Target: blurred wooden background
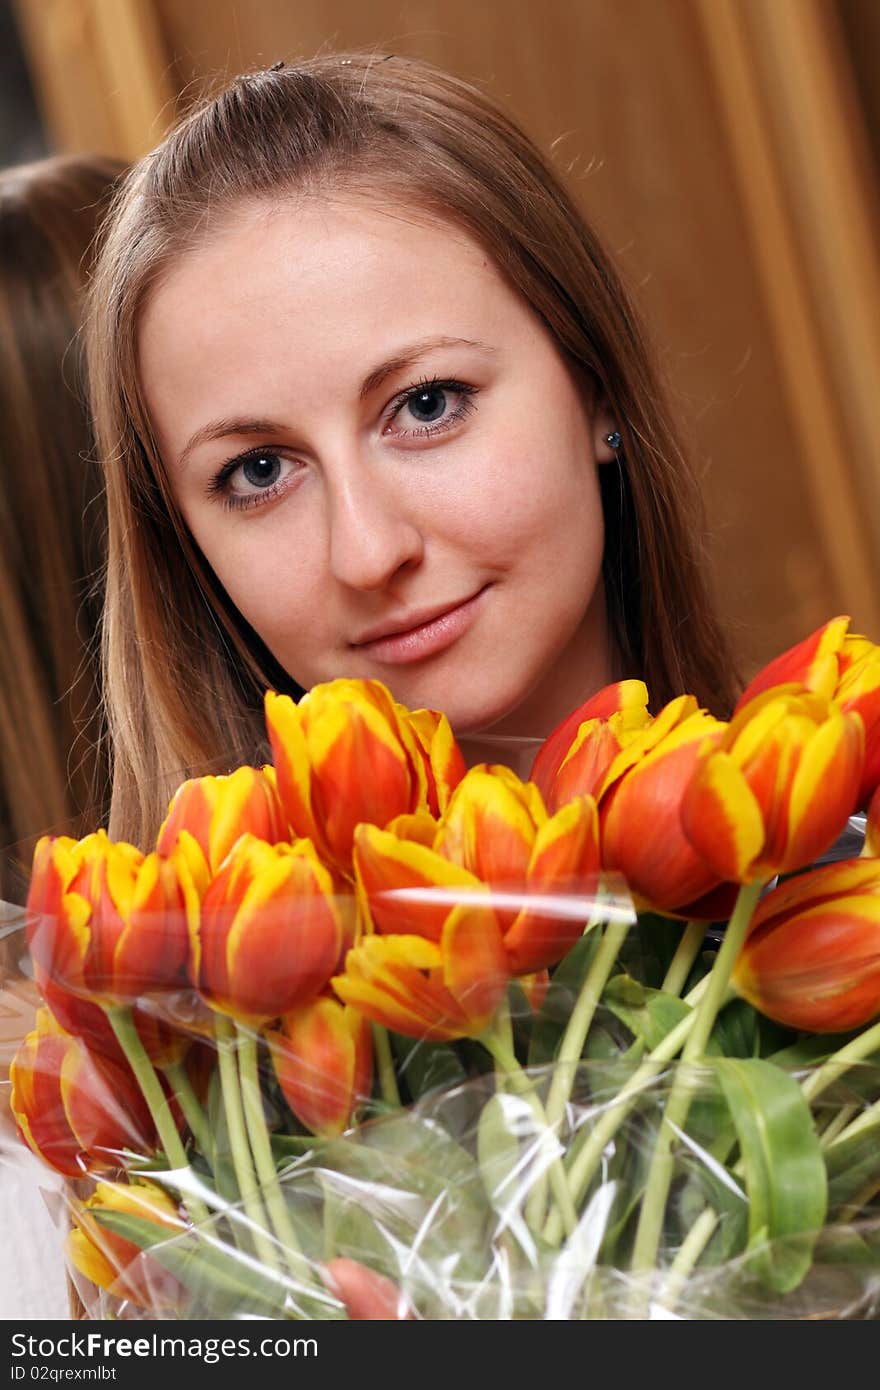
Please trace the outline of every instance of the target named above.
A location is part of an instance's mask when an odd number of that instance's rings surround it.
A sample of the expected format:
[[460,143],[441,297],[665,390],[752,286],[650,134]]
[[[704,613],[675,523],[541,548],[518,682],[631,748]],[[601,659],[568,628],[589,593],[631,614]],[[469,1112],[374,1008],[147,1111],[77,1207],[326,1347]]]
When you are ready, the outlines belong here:
[[635,290],[663,356],[699,463],[710,515],[720,595],[748,671],[837,612],[851,613],[855,627],[880,641],[880,414],[876,407],[880,346],[878,221],[880,18],[879,0],[516,0],[371,0],[28,0],[12,3],[50,149],[138,155],[152,146],[184,106],[216,78],[325,50],[364,46],[430,59],[484,85],[556,159]]

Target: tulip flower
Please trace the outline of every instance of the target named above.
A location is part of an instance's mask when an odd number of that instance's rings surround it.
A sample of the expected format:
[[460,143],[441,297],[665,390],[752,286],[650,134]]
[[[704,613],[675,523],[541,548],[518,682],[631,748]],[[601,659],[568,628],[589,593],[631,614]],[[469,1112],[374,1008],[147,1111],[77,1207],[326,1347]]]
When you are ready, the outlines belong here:
[[322,1277],[329,1290],[337,1296],[346,1308],[350,1320],[407,1320],[413,1315],[405,1297],[392,1280],[368,1268],[354,1259],[340,1256],[329,1260],[321,1266]]
[[775,658],[756,675],[743,692],[735,708],[736,715],[760,694],[777,687],[791,685],[802,691],[811,691],[829,699],[833,696],[839,676],[839,657],[845,642],[850,619],[846,616],[838,616],[825,624],[809,636]]
[[181,831],[186,830],[201,848],[211,874],[215,874],[238,838],[247,832],[271,844],[287,841],[290,837],[287,821],[277,793],[273,769],[242,766],[227,776],[206,776],[185,781],[175,793],[157,839],[157,850],[162,855],[170,854],[178,842]]
[[510,978],[498,921],[490,908],[471,902],[449,912],[438,944],[418,935],[368,936],[347,954],[344,974],[334,977],[331,983],[338,996],[368,1018],[398,1033],[430,1041],[447,1041],[481,1034],[491,1021],[504,996]]
[[[580,769],[581,775],[573,794],[594,794],[601,778],[597,770],[605,760],[599,753],[599,747],[609,752],[613,746],[602,737],[602,727],[610,724],[617,753],[627,732],[644,727],[651,719],[647,710],[648,690],[642,681],[626,680],[604,687],[564,719],[544,741],[535,758],[529,778],[538,786],[549,808],[556,809],[568,798],[565,793]],[[554,789],[565,764],[572,764],[566,772],[565,787]],[[588,752],[580,752],[584,744],[588,744]],[[589,746],[598,738],[598,748]],[[587,732],[582,731],[585,725],[590,726]]]
[[465,770],[445,716],[422,710],[411,715],[378,681],[340,680],[315,686],[297,702],[269,691],[265,703],[267,727],[273,753],[280,798],[295,835],[311,839],[324,859],[350,876],[354,829],[360,822],[383,826],[398,815],[423,809],[436,813],[447,803],[451,788]]
[[140,1090],[128,1069],[109,1058],[93,1055],[81,1041],[64,1032],[45,1007],[37,1011],[36,1028],[25,1038],[10,1067],[11,1107],[21,1137],[39,1158],[65,1176],[76,1177],[90,1171],[119,1168],[124,1150],[148,1155],[155,1146],[155,1132]]
[[850,618],[843,616],[835,618],[773,661],[754,678],[742,695],[736,708],[737,714],[758,694],[783,685],[795,690],[812,692],[833,700],[846,712],[858,712],[865,727],[865,759],[861,783],[856,798],[856,806],[865,806],[880,782],[880,648],[866,638],[848,632]]
[[684,834],[679,813],[692,773],[703,750],[720,742],[726,726],[699,707],[692,696],[682,696],[666,705],[649,725],[629,739],[607,771],[599,795],[601,852],[603,869],[622,873],[639,905],[686,918],[711,918],[719,912],[719,905],[730,907],[731,893],[721,886],[722,877],[704,861]]
[[145,1251],[130,1241],[114,1233],[98,1219],[101,1211],[125,1213],[155,1224],[168,1240],[188,1229],[172,1198],[155,1184],[144,1180],[133,1180],[128,1183],[99,1181],[92,1196],[86,1202],[75,1202],[71,1209],[75,1225],[67,1237],[67,1253],[75,1269],[94,1284],[143,1308],[178,1309],[184,1292],[178,1281]]
[[863,770],[864,736],[862,720],[856,713],[845,713],[823,696],[768,689],[739,711],[719,742],[703,754],[695,768],[682,807],[682,825],[691,844],[720,877],[741,883],[765,881],[779,873],[790,873],[812,862],[828,848],[842,831],[855,805]]
[[597,813],[593,799],[581,796],[550,817],[536,786],[519,780],[507,767],[481,765],[468,771],[451,798],[446,814],[435,824],[427,817],[402,817],[385,831],[364,825],[357,830],[355,857],[357,878],[375,929],[382,933],[413,932],[439,943],[449,918],[463,900],[474,899],[482,905],[481,893],[490,889],[489,903],[501,930],[509,974],[527,975],[557,963],[581,935],[590,912],[583,899],[596,889],[599,869]]
[[247,833],[239,839],[205,893],[198,927],[193,937],[191,961],[192,982],[212,1008],[256,1024],[278,1017],[315,997],[325,987],[339,959],[344,927],[335,898],[334,880],[308,840],[272,846]]
[[198,907],[201,853],[185,833],[171,856],[145,855],[131,845],[112,842],[102,830],[77,841],[64,837],[43,837],[36,847],[28,898],[28,941],[37,971],[63,989],[107,1007],[134,1000],[145,993],[172,988],[183,983],[188,949],[188,934]]
[[756,908],[748,934],[730,979],[736,989],[757,1010],[787,1027],[812,1033],[843,1032],[862,1026],[880,1014],[880,862],[860,858],[823,865],[789,879],[767,894]]
[[276,1075],[284,1095],[294,1114],[312,1133],[335,1137],[348,1127],[357,1103],[370,1095],[373,1066],[372,1032],[368,1021],[354,1009],[329,996],[323,996],[284,1015],[280,1030],[266,1033]]

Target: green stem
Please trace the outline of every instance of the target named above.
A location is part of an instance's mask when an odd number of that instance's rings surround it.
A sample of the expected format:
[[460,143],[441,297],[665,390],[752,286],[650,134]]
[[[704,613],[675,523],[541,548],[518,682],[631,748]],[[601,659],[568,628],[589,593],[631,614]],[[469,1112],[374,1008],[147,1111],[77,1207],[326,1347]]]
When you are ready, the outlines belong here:
[[265,1204],[275,1231],[284,1249],[286,1262],[292,1276],[309,1284],[314,1283],[312,1275],[296,1235],[279,1181],[264,1113],[262,1095],[259,1078],[257,1042],[254,1033],[236,1024],[238,1043],[239,1071],[243,1106],[248,1135]]
[[[547,1124],[554,1129],[559,1125],[572,1092],[578,1062],[599,1001],[631,924],[628,920],[621,922],[611,922],[604,928],[601,941],[583,982],[563,1035],[555,1061],[552,1080],[545,1108]],[[528,1200],[525,1213],[529,1228],[535,1230],[543,1223],[546,1205],[547,1175],[543,1175],[535,1184]]]
[[880,1101],[876,1101],[865,1110],[830,1141],[829,1148],[833,1148],[838,1144],[846,1142],[864,1131],[880,1125]]
[[656,1263],[667,1199],[672,1179],[674,1160],[672,1145],[678,1131],[683,1129],[698,1082],[695,1069],[686,1065],[702,1059],[717,1016],[729,988],[730,976],[741,950],[754,910],[763,889],[761,881],[741,886],[717,955],[708,977],[709,983],[697,1007],[696,1020],[685,1042],[655,1142],[639,1216],[631,1267],[636,1273],[651,1270]]
[[178,1061],[164,1066],[162,1070],[177,1099],[198,1150],[207,1160],[213,1172],[215,1162],[213,1138],[210,1133],[205,1114],[197,1098],[184,1063]]
[[106,1009],[107,1018],[132,1070],[144,1096],[165,1154],[172,1169],[186,1175],[182,1184],[178,1185],[184,1205],[194,1223],[208,1221],[209,1210],[199,1196],[189,1190],[201,1181],[192,1169],[170,1108],[170,1104],[135,1026],[130,1007],[119,1006]]
[[549,1127],[544,1109],[531,1082],[504,1038],[502,1030],[489,1029],[477,1039],[491,1055],[513,1091],[528,1101],[536,1121],[541,1144],[546,1154],[546,1168],[554,1198],[566,1235],[573,1233],[577,1222],[577,1215],[559,1152],[558,1140]]
[[266,1228],[266,1217],[260,1197],[248,1139],[235,1056],[236,1048],[234,1028],[229,1018],[218,1010],[215,1014],[215,1030],[221,1086],[233,1165],[251,1237],[258,1257],[276,1274],[280,1272],[276,1250]]
[[694,1223],[671,1264],[658,1299],[667,1311],[673,1310],[688,1277],[702,1255],[720,1220],[719,1213],[707,1206]]
[[390,1042],[386,1028],[376,1023],[371,1023],[372,1035],[382,1097],[389,1106],[400,1109],[401,1103]]
[[552,1081],[546,1104],[547,1121],[551,1126],[558,1124],[563,1114],[574,1084],[576,1066],[581,1057],[584,1044],[603,991],[631,925],[629,921],[609,923],[603,930],[602,939],[582,985],[567,1025],[556,1057]]
[[834,1140],[847,1126],[860,1111],[858,1106],[852,1104],[839,1107],[820,1135],[820,1144],[823,1149],[830,1146]]
[[706,923],[702,921],[690,921],[684,930],[661,986],[661,991],[678,996],[683,988],[704,941],[706,930]]
[[[697,1019],[697,1012],[694,1008],[642,1062],[629,1080],[601,1113],[592,1127],[582,1129],[583,1142],[572,1146],[571,1155],[572,1162],[568,1172],[569,1186],[576,1205],[580,1203],[602,1158],[604,1149],[635,1104],[646,1085],[667,1063],[677,1056]],[[557,1246],[563,1235],[558,1211],[550,1211],[542,1234],[551,1246]],[[706,993],[708,975],[688,996],[686,1002],[693,1004]]]
[[864,1060],[880,1049],[880,1021],[852,1040],[826,1060],[822,1066],[803,1082],[801,1088],[805,1097],[812,1102],[847,1070],[856,1063]]

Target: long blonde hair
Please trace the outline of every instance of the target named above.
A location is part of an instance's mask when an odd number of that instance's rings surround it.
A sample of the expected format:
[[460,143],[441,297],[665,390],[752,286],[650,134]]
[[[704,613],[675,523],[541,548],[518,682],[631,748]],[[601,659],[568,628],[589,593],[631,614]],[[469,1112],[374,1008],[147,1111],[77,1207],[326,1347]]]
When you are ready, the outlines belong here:
[[604,574],[610,623],[627,673],[647,680],[655,706],[687,689],[713,710],[727,712],[734,697],[734,664],[709,596],[703,554],[704,527],[700,499],[676,438],[643,334],[616,271],[547,162],[515,124],[479,90],[422,62],[351,52],[244,76],[198,107],[130,174],[111,219],[93,286],[89,334],[89,368],[98,443],[106,474],[109,526],[105,685],[114,746],[113,831],[139,841],[151,839],[168,798],[181,777],[259,758],[263,749],[262,694],[267,685],[300,693],[229,602],[174,506],[138,381],[136,342],[140,316],[150,291],[176,259],[241,200],[273,201],[298,190],[345,186],[368,189],[456,224],[480,243],[549,328],[574,371],[604,393],[622,436],[619,466],[601,468],[606,535]]
[[98,593],[104,536],[100,473],[94,459],[80,344],[77,340],[93,239],[113,184],[125,166],[110,158],[57,156],[0,171],[0,452],[3,497],[0,520],[0,896],[12,897],[18,886],[17,870],[26,871],[35,835],[54,828],[76,833],[103,813],[108,781],[98,738]]

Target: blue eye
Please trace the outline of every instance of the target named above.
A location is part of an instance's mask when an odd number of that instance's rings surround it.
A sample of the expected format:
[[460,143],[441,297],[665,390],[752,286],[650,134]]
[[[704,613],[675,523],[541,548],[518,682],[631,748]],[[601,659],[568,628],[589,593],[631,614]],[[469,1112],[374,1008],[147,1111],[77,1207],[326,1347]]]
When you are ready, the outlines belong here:
[[446,393],[440,386],[433,386],[420,390],[408,398],[406,407],[417,421],[421,424],[431,423],[441,418],[446,411],[448,406]]
[[265,488],[277,482],[281,471],[281,461],[277,454],[268,453],[250,456],[240,465],[243,478],[254,487]]
[[[435,379],[423,381],[401,393],[394,402],[388,429],[392,423],[401,439],[428,437],[453,427],[475,408],[476,387],[455,380]],[[403,428],[408,423],[412,428]]]

